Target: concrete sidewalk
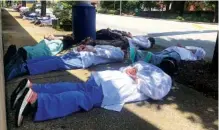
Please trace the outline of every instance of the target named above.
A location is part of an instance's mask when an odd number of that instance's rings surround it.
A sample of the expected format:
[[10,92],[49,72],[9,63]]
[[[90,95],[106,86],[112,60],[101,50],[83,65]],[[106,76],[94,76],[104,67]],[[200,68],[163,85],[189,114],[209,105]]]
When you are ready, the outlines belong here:
[[[210,99],[203,96],[202,94],[182,85],[175,83],[169,95],[162,101],[153,101],[137,103],[127,104],[120,113],[101,109],[94,109],[88,112],[75,113],[66,117],[49,121],[36,123],[32,122],[31,117],[25,118],[23,125],[19,128],[15,128],[14,123],[14,111],[9,110],[9,99],[12,92],[16,86],[24,77],[12,80],[6,83],[7,102],[8,126],[9,130],[54,130],[68,130],[72,129],[76,130],[80,129],[85,130],[91,129],[104,130],[136,129],[149,130],[155,130],[159,129],[166,130],[198,130],[209,129],[216,130],[218,127],[218,104],[216,100]],[[18,47],[28,45],[33,45],[43,37],[43,35],[49,33],[63,34],[66,32],[60,32],[48,27],[39,27],[31,24],[17,17],[20,15],[16,12],[3,11],[3,37],[4,49],[5,51],[10,44],[16,44]],[[31,76],[26,76],[36,83],[43,83],[63,81],[84,81],[90,76],[90,70],[116,69],[125,64],[116,63],[109,65],[101,65],[91,68],[88,70],[74,70],[57,72],[53,72],[41,75]]]

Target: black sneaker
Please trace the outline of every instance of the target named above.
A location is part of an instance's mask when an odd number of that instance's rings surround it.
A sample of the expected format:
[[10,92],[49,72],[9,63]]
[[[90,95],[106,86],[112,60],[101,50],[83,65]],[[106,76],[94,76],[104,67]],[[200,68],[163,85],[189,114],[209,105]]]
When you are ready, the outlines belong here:
[[5,55],[4,56],[4,64],[7,65],[10,61],[12,57],[16,54],[17,50],[16,46],[14,45],[10,45],[8,48],[8,49]]
[[31,104],[33,101],[37,102],[37,94],[30,88],[26,88],[24,91],[23,95],[21,97],[18,102],[19,102],[18,105],[17,110],[16,108],[15,119],[15,123],[17,124],[14,124],[18,127],[21,126],[21,125],[23,121],[24,116],[26,116],[32,112],[36,112],[35,109],[34,105],[36,104],[34,102],[32,106]]
[[164,72],[171,76],[172,76],[176,73],[178,69],[177,64],[174,60],[170,59],[164,59],[159,66]]
[[14,110],[16,106],[19,99],[23,95],[24,91],[26,88],[30,88],[32,84],[30,81],[31,80],[25,79],[23,79],[19,84],[16,89],[12,92],[11,97],[10,103],[12,111],[13,110]]

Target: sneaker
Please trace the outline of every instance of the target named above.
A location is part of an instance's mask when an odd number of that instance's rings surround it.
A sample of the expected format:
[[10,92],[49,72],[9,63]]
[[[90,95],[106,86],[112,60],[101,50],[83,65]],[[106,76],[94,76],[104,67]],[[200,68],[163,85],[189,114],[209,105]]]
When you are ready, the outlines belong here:
[[6,66],[10,61],[12,57],[16,54],[17,50],[16,46],[14,45],[10,45],[8,48],[8,49],[5,55],[4,56],[4,65]]
[[176,73],[178,69],[177,64],[175,61],[176,60],[170,59],[166,59],[168,58],[164,59],[160,64],[159,67],[166,73],[171,76],[172,76]]
[[19,99],[23,95],[24,91],[26,88],[30,88],[32,86],[32,82],[31,84],[30,80],[26,79],[23,79],[19,84],[16,89],[12,92],[11,97],[10,103],[12,111],[13,110],[14,110],[16,106]]
[[16,108],[15,118],[15,122],[17,127],[21,126],[21,125],[23,121],[23,117],[28,115],[28,114],[32,112],[36,112],[35,107],[33,107],[37,104],[35,104],[37,101],[37,93],[36,93],[30,88],[26,88],[24,91],[23,95],[21,97],[18,102],[19,102],[18,105],[17,110]]

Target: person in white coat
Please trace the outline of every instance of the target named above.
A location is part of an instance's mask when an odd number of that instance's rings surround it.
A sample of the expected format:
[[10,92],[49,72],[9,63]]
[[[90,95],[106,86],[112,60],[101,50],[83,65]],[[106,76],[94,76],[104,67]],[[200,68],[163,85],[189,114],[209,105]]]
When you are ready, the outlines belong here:
[[170,76],[165,73],[160,69],[154,65],[143,62],[138,62],[134,64],[127,67],[124,67],[119,70],[111,70],[92,72],[91,76],[86,82],[76,83],[64,82],[48,84],[35,84],[31,83],[28,79],[24,79],[18,86],[14,91],[11,96],[11,107],[16,109],[15,121],[17,126],[20,126],[24,118],[22,118],[30,112],[34,112],[34,121],[43,121],[63,117],[82,110],[84,111],[88,111],[95,107],[99,107],[110,110],[116,111],[120,111],[125,103],[142,101],[150,98],[155,100],[159,100],[166,96],[170,90],[172,85],[172,81]]
[[200,47],[190,46],[184,46],[186,47],[178,46],[172,46],[167,48],[160,52],[156,52],[154,53],[149,51],[141,50],[137,48],[134,46],[130,46],[129,57],[132,62],[140,61],[144,61],[160,67],[161,68],[167,73],[170,75],[172,75],[176,72],[178,68],[178,64],[179,64],[181,60],[188,61],[195,61],[204,59],[206,53],[204,49]]
[[40,74],[52,71],[61,70],[66,70],[83,68],[87,68],[93,65],[103,64],[106,63],[119,62],[123,61],[124,57],[124,52],[118,47],[111,46],[107,45],[103,45],[89,46],[81,45],[79,46],[74,48],[69,52],[63,55],[59,56],[44,56],[37,58],[24,61],[19,61],[19,63],[9,66],[5,72],[5,76],[7,80],[9,80],[18,76],[24,75],[27,74],[33,75]]

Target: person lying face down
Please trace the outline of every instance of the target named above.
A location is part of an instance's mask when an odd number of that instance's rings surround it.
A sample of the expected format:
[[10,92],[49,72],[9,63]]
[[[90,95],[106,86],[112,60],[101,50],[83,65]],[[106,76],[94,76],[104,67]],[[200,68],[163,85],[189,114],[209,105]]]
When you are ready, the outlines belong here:
[[18,52],[15,45],[10,45],[4,57],[4,61],[5,67],[10,62],[14,62],[13,60],[17,59],[18,57],[22,57],[24,61],[25,60],[32,59],[43,56],[53,56],[57,54],[63,50],[68,48],[71,45],[76,44],[71,36],[67,35],[62,37],[54,37],[56,36],[49,34],[51,35],[45,35],[43,40],[40,41],[40,42],[33,46],[25,46],[18,49]]
[[40,17],[40,14],[36,12],[30,11],[28,11],[26,12],[22,14],[21,14],[23,19],[31,20],[35,20],[39,15]]
[[110,44],[117,47],[121,47],[123,49],[127,49],[129,46],[129,44],[133,44],[141,49],[147,49],[152,48],[155,44],[155,39],[152,37],[148,37],[145,35],[131,36],[133,35],[129,32],[122,31],[116,30],[112,30],[108,28],[106,29],[102,29],[96,32],[96,38],[97,40],[93,43],[94,45],[107,44],[109,45]]
[[138,62],[134,64],[127,67],[123,67],[119,70],[115,70],[97,71],[92,73],[89,79],[85,82],[69,83],[71,82],[64,82],[45,84],[36,84],[32,83],[27,79],[23,79],[14,91],[11,96],[11,108],[16,110],[15,118],[16,126],[21,126],[24,117],[32,112],[34,113],[34,122],[43,121],[63,117],[79,111],[88,111],[96,107],[100,107],[109,110],[120,111],[125,103],[142,101],[149,99],[159,100],[166,96],[170,90],[172,85],[172,81],[169,75],[165,73],[160,69],[154,65],[143,62]]
[[45,17],[38,17],[33,21],[31,22],[34,23],[35,25],[46,26],[51,26],[52,25],[52,21],[58,19],[54,16],[56,15],[51,15],[53,14],[49,15]]
[[191,61],[201,60],[205,58],[206,53],[203,49],[199,47],[189,46],[181,47],[183,46],[173,46],[169,47],[160,52],[154,53],[147,51],[142,50],[138,50],[135,48],[130,48],[130,58],[132,62],[140,61],[144,61],[158,66],[162,68],[165,72],[171,75],[172,75],[177,71],[179,62],[182,60]]
[[44,56],[37,58],[29,60],[24,61],[20,60],[17,63],[6,66],[5,70],[5,74],[6,80],[9,80],[15,77],[20,76],[26,74],[35,75],[57,70],[67,70],[72,69],[85,68],[89,67],[93,65],[103,64],[104,63],[119,62],[123,61],[124,57],[124,53],[120,48],[112,46],[106,45],[98,45],[94,47],[81,45],[72,49],[72,51],[65,54],[61,56]]

